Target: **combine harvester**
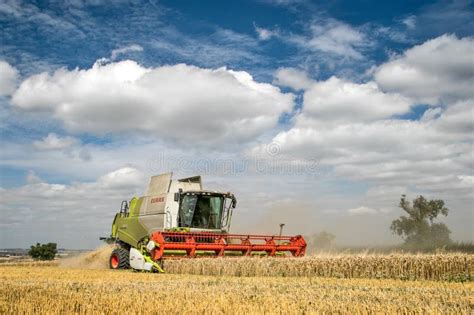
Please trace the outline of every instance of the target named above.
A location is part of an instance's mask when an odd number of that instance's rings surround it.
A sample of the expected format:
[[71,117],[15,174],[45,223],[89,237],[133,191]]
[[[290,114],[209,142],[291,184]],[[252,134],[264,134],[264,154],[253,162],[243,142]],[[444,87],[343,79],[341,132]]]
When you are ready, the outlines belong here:
[[185,258],[264,255],[269,256],[286,256],[290,254],[296,257],[305,256],[306,242],[302,236],[247,235],[233,234],[229,233],[233,209],[237,206],[234,194],[203,190],[200,176],[172,180],[172,172],[151,177],[148,189],[145,196],[122,202],[120,212],[116,214],[112,226],[112,232],[110,238],[101,238],[116,245],[110,257],[110,269],[126,269],[131,267],[136,270],[163,272],[163,259]]

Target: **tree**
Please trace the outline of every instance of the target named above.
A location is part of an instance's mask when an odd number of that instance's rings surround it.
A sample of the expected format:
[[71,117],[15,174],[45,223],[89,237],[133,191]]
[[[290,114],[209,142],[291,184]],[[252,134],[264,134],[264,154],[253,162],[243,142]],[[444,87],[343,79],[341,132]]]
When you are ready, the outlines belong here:
[[36,245],[32,245],[30,251],[27,253],[33,258],[39,260],[52,260],[54,259],[57,252],[57,244],[55,243],[51,243],[43,244],[37,243]]
[[430,248],[448,245],[452,242],[449,236],[451,232],[445,224],[432,222],[440,215],[447,216],[449,211],[443,200],[426,200],[422,195],[413,200],[412,205],[403,194],[399,205],[409,216],[402,216],[398,219],[393,221],[390,227],[393,233],[402,237],[405,241],[406,246],[416,248]]

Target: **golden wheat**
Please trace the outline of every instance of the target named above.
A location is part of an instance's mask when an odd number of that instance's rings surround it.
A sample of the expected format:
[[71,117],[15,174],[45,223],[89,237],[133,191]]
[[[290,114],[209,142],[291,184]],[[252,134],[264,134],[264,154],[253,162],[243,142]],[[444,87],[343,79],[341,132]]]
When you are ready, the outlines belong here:
[[456,253],[452,254],[422,254],[418,255],[406,254],[376,255],[377,254],[361,255],[350,254],[309,256],[302,258],[259,258],[255,257],[243,258],[212,258],[169,260],[165,262],[165,268],[168,273],[225,276],[249,276],[318,277],[355,278],[395,279],[412,280],[443,280],[470,281],[474,273],[474,255]]
[[378,313],[418,313],[471,314],[474,308],[472,299],[473,287],[471,283],[456,283],[425,281],[382,280],[370,279],[344,279],[305,277],[223,277],[143,273],[128,271],[69,269],[53,267],[0,266],[0,314],[39,314],[43,313],[60,314],[110,313],[123,314],[131,313],[196,314],[246,313],[250,314],[261,313],[297,314],[306,313],[346,313],[355,314]]
[[[450,253],[446,254],[393,254],[387,255],[365,254],[333,254],[310,256],[302,258],[235,257],[231,258],[209,258],[170,260],[165,260],[165,269],[167,273],[221,276],[250,276],[307,277],[361,278],[416,280],[456,281],[472,281],[474,274],[474,255],[458,253]],[[67,268],[98,269],[107,269],[111,247],[105,246],[94,251],[74,257],[51,262],[40,262],[26,261],[1,264],[5,266],[59,266]]]

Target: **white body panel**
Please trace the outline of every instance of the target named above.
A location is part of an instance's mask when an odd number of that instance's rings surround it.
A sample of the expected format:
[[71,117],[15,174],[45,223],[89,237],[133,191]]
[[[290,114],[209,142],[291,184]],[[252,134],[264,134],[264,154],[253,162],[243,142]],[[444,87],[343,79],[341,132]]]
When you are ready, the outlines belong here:
[[172,173],[164,173],[164,174],[152,176],[150,179],[149,185],[146,194],[147,196],[158,195],[163,194],[168,192],[172,176]]
[[150,263],[145,261],[145,260],[142,254],[136,249],[132,247],[130,250],[130,256],[129,254],[130,260],[130,267],[136,270],[142,270],[151,271],[153,265]]
[[183,192],[190,191],[202,191],[202,186],[201,177],[197,176],[175,180],[172,180],[172,172],[151,177],[150,182],[144,197],[141,197],[142,201],[140,209],[140,222],[151,231],[164,229],[174,228],[178,226],[178,202],[174,201],[174,194],[178,192],[181,188]]

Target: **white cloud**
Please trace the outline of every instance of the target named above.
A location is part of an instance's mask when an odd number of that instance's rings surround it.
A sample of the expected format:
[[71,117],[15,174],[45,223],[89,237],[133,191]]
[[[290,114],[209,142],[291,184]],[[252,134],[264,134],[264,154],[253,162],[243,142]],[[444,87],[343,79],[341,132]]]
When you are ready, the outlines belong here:
[[436,107],[434,108],[430,108],[425,111],[420,119],[422,121],[429,121],[434,119],[438,117],[442,112],[442,108],[440,107]]
[[37,176],[35,172],[33,170],[29,170],[27,175],[26,182],[29,184],[35,184],[40,183],[42,182],[41,178]]
[[134,44],[120,48],[112,50],[111,56],[111,60],[114,61],[119,55],[126,54],[132,52],[139,52],[143,51],[143,47],[140,47],[142,46],[135,44]]
[[[302,110],[294,119],[294,126],[288,130],[280,132],[269,142],[279,144],[279,157],[304,161],[317,161],[320,167],[329,166],[335,176],[385,187],[408,187],[421,193],[433,194],[472,201],[473,192],[465,178],[471,174],[474,165],[472,159],[472,144],[474,132],[473,119],[474,104],[464,82],[460,82],[457,88],[453,87],[453,83],[439,84],[449,77],[455,81],[463,78],[469,83],[472,65],[467,65],[466,47],[471,45],[469,41],[445,36],[408,50],[403,56],[380,66],[375,74],[377,82],[355,83],[333,77],[325,81],[315,83],[305,91]],[[431,69],[436,79],[418,84],[425,84],[425,92],[414,96],[413,89],[388,89],[392,92],[385,92],[378,86],[388,83],[379,81],[381,71],[389,71],[384,66],[403,61],[417,71]],[[399,119],[397,115],[409,113],[410,109],[421,98],[443,98],[444,104],[425,112],[420,120]],[[459,57],[443,63],[438,51],[459,51]],[[255,154],[262,151],[264,144],[251,151]],[[364,201],[367,207],[378,209],[379,204],[374,206]],[[439,70],[429,66],[440,62]],[[426,51],[434,53],[431,57]]]
[[307,125],[307,120],[311,120],[310,124],[317,120],[320,124],[331,124],[345,122],[362,122],[371,121],[384,118],[389,118],[393,115],[409,112],[410,102],[407,98],[397,94],[382,93],[375,82],[370,82],[363,84],[352,83],[335,77],[332,77],[326,81],[315,82],[304,94],[304,108],[303,113],[299,118],[301,121],[301,125]]
[[18,73],[18,72],[15,68],[5,61],[1,60],[0,61],[0,96],[7,96],[14,92],[16,88]]
[[463,0],[459,1],[434,1],[430,4],[424,5],[418,13],[416,19],[417,20],[416,27],[418,34],[425,34],[428,36],[438,36],[438,34],[446,33],[467,34],[472,34],[472,29],[474,29],[474,12],[472,9],[472,2],[468,0]]
[[76,180],[87,181],[97,180],[98,174],[107,173],[114,169],[122,168],[127,165],[154,172],[173,171],[173,169],[163,169],[161,160],[155,162],[162,152],[173,155],[176,159],[190,151],[189,147],[184,151],[174,154],[174,150],[182,147],[171,143],[165,146],[151,137],[147,139],[140,136],[130,135],[124,138],[118,138],[105,142],[94,142],[82,143],[78,142],[72,146],[63,149],[45,150],[38,149],[27,140],[20,140],[14,141],[5,139],[0,160],[1,166],[17,169],[32,169],[48,178],[72,178]]
[[266,3],[278,6],[290,6],[296,4],[302,3],[306,0],[259,0],[261,1],[265,3]]
[[314,82],[308,75],[305,71],[294,68],[288,67],[280,68],[274,73],[274,79],[272,83],[280,86],[289,87],[295,90],[304,90],[310,87],[313,82]]
[[471,157],[472,153],[472,146],[468,142],[470,135],[461,136],[442,132],[437,129],[437,122],[426,122],[391,120],[385,120],[367,123],[343,124],[325,127],[315,124],[302,127],[296,126],[288,131],[282,132],[275,137],[272,141],[280,144],[280,154],[293,157],[316,160],[322,165],[328,165],[333,167],[335,174],[343,177],[361,181],[369,181],[380,184],[401,186],[407,185],[434,190],[455,190],[466,191],[466,187],[458,185],[460,181],[456,176],[469,174],[472,167]]
[[322,24],[311,24],[311,30],[312,34],[310,38],[299,42],[300,44],[307,47],[312,50],[319,51],[340,56],[340,57],[350,59],[362,59],[363,57],[359,50],[371,44],[363,33],[349,25],[336,20],[330,20]]
[[[400,196],[407,193],[406,187],[400,186],[387,186],[382,185],[378,186],[372,187],[367,191],[366,196],[369,197],[374,200],[380,201],[387,200],[385,199],[395,196],[396,198],[395,202],[396,201],[398,201]],[[393,206],[397,203],[392,202]]]
[[253,36],[239,33],[227,29],[217,28],[214,33],[204,36],[199,36],[186,34],[182,33],[171,27],[160,30],[162,34],[159,39],[151,40],[150,45],[160,53],[175,56],[184,61],[192,64],[203,65],[207,67],[220,67],[226,65],[254,64],[262,62],[262,58],[257,41]]
[[365,56],[366,52],[372,49],[375,45],[368,30],[368,26],[356,26],[348,24],[338,20],[317,16],[309,23],[304,23],[302,32],[289,32],[276,27],[270,29],[266,28],[262,28],[254,25],[255,30],[261,41],[273,38],[295,48],[291,57],[291,61],[295,64],[306,69],[319,72],[327,72],[347,77],[360,77],[363,72],[364,68],[372,64]]
[[263,41],[268,40],[273,37],[278,35],[278,32],[268,29],[259,27],[258,26],[254,24],[254,27],[259,39]]
[[[4,144],[8,149],[10,154],[4,156],[4,163],[8,160],[7,164],[11,165],[16,163],[20,163],[24,166],[38,168],[38,162],[40,166],[44,164],[52,166],[52,169],[59,173],[63,172],[62,166],[65,166],[66,169],[72,170],[76,168],[70,168],[70,163],[74,161],[77,168],[79,162],[85,162],[89,163],[92,157],[90,152],[87,146],[83,145],[79,139],[71,136],[60,136],[54,133],[49,133],[48,135],[40,140],[33,141],[31,145],[24,142],[18,142],[14,144],[5,141]],[[13,160],[9,160],[8,156],[14,156],[18,154],[23,155],[27,155],[27,158],[21,158]],[[61,166],[57,162],[66,164]],[[24,152],[19,154],[18,150]],[[30,163],[27,162],[29,159]]]
[[62,150],[70,147],[78,143],[78,140],[72,137],[67,136],[63,137],[58,136],[54,133],[49,133],[47,137],[43,138],[42,140],[34,141],[33,144],[37,149],[44,150]]
[[394,25],[389,27],[387,26],[378,26],[373,29],[373,35],[378,36],[376,37],[381,37],[384,39],[389,39],[392,41],[405,44],[411,43],[412,41],[406,28],[402,28],[398,25]]
[[[94,159],[86,162],[68,158],[56,151],[43,151],[33,150],[32,146],[19,147],[15,155],[10,145],[4,148],[8,152],[1,155],[7,163],[13,163],[11,156],[17,156],[15,165],[36,170],[46,178],[53,173],[55,178],[71,177],[81,182],[60,185],[49,183],[49,190],[73,187],[77,189],[66,189],[66,193],[53,195],[49,200],[39,196],[10,210],[18,211],[11,217],[19,221],[15,229],[18,235],[25,226],[25,231],[30,221],[20,216],[25,214],[32,216],[30,232],[38,236],[42,234],[41,227],[47,218],[56,218],[57,230],[48,232],[49,238],[65,244],[67,238],[74,239],[73,233],[93,229],[78,242],[82,246],[94,241],[100,236],[108,236],[111,221],[120,204],[120,200],[128,199],[134,194],[141,195],[149,175],[157,174],[170,170],[174,171],[176,178],[199,174],[204,175],[204,183],[206,189],[234,192],[238,198],[238,208],[234,216],[232,230],[236,233],[278,233],[278,223],[286,222],[285,233],[294,234],[306,233],[310,234],[323,229],[336,233],[338,242],[342,244],[372,244],[376,235],[379,242],[398,241],[390,235],[388,228],[391,220],[401,212],[384,212],[385,207],[395,209],[400,196],[405,190],[401,188],[393,189],[392,184],[368,190],[367,196],[354,195],[353,187],[344,184],[343,188],[337,182],[345,177],[320,177],[318,173],[309,173],[289,175],[274,175],[254,172],[215,174],[203,170],[202,162],[215,159],[239,162],[235,152],[231,152],[227,155],[217,155],[204,151],[199,155],[184,149],[173,152],[174,146],[163,147],[156,143],[137,143],[137,137],[120,143],[111,143],[106,145],[86,144]],[[288,216],[288,211],[275,214],[273,205],[268,211],[262,211],[262,205],[271,204],[284,210],[286,205],[293,202],[276,202],[281,199],[293,198],[303,211],[297,211],[309,216]],[[32,204],[39,203],[42,210],[47,202],[52,202],[54,206],[60,208],[61,203],[67,206],[61,216],[50,215],[42,217],[39,222]],[[75,210],[80,208],[80,199],[94,189],[98,190],[88,197],[93,208],[89,210],[95,218],[93,225],[88,221],[80,221],[82,216]],[[380,215],[366,216],[348,215],[347,210],[359,205],[363,205],[380,211]],[[451,208],[451,200],[446,200],[452,211],[452,218],[464,218],[455,207]],[[406,180],[417,182],[416,177],[428,170],[424,169]],[[132,169],[141,169],[145,174],[142,180],[138,173]],[[19,237],[16,242],[28,241],[29,237]],[[354,181],[357,191],[361,189],[359,181]],[[176,165],[170,169],[162,169],[167,164]],[[63,226],[68,224],[71,228],[64,232]],[[335,209],[330,213],[321,213],[327,209]],[[1,240],[8,244],[8,235]],[[374,175],[368,161],[370,176]],[[360,165],[358,170],[360,174],[364,167]],[[468,177],[459,180],[468,183]],[[81,197],[71,193],[79,193],[82,188]],[[98,195],[102,194],[106,195],[102,200]],[[132,187],[121,187],[130,183]],[[249,225],[249,218],[255,221]],[[453,228],[460,225],[448,225]],[[167,152],[163,157],[160,152]],[[371,235],[364,235],[369,230]],[[365,156],[360,154],[359,160]],[[76,244],[73,240],[68,244]],[[82,226],[76,226],[79,221]],[[354,239],[353,234],[359,235]],[[466,232],[462,237],[466,239]]]
[[459,39],[453,35],[444,35],[407,50],[404,54],[396,57],[392,60],[379,66],[376,70],[374,76],[377,83],[386,91],[401,93],[422,102],[435,105],[441,103],[470,98],[474,98],[474,39],[470,37]]
[[131,52],[139,52],[143,51],[143,47],[137,44],[132,44],[130,45],[112,50],[110,58],[102,58],[96,61],[96,65],[104,66],[108,63],[115,61],[116,61],[119,56],[127,54]]
[[462,184],[466,184],[464,185],[472,187],[474,186],[474,176],[470,175],[462,175],[457,177],[461,180]]
[[375,214],[379,213],[379,211],[375,209],[364,206],[360,206],[360,207],[349,209],[347,210],[349,214],[354,215],[368,215]]
[[460,101],[455,103],[447,108],[443,113],[435,122],[435,128],[441,132],[445,132],[459,135],[460,138],[474,140],[474,99],[468,99],[470,100]]
[[143,173],[132,167],[125,167],[114,171],[100,177],[97,182],[105,187],[111,188],[132,187],[139,187],[140,185],[144,185],[144,177]]
[[28,245],[31,240],[25,232],[30,233],[35,236],[35,242],[53,241],[57,242],[62,246],[73,248],[80,246],[97,246],[99,236],[107,236],[115,213],[119,211],[121,200],[128,200],[135,195],[142,195],[145,184],[143,175],[139,170],[129,167],[125,167],[106,174],[91,182],[75,182],[68,184],[58,184],[48,183],[38,178],[34,173],[30,172],[27,184],[19,187],[0,189],[0,211],[4,217],[1,223],[2,235],[1,242],[3,247],[8,245],[11,233],[16,238],[22,238],[18,244]]
[[[123,192],[128,190],[132,193],[144,193],[140,190],[145,186],[143,174],[137,169],[130,167],[124,167],[106,174],[91,182],[74,182],[70,184],[55,184],[47,183],[39,179],[35,174],[30,172],[29,177],[34,176],[35,180],[26,184],[26,185],[14,188],[7,188],[2,191],[2,198],[7,206],[9,202],[22,200],[27,202],[40,197],[65,197],[57,201],[63,202],[72,196],[77,202],[83,198],[102,198],[105,200],[112,198],[113,200],[118,195],[125,199],[132,196],[121,196]],[[47,200],[44,200],[44,206],[47,206]],[[41,210],[39,208],[36,213],[41,214]],[[91,206],[95,204],[88,201]],[[54,212],[54,206],[50,210]],[[69,213],[73,213],[77,211],[69,211]],[[59,208],[55,210],[63,210]],[[66,209],[62,209],[67,213]]]
[[30,22],[37,23],[38,27],[43,28],[50,29],[55,32],[60,31],[70,31],[72,30],[80,33],[85,36],[84,34],[80,32],[76,26],[65,18],[59,15],[55,15],[50,11],[41,9],[33,3],[27,1],[9,0],[0,2],[0,13],[6,14],[22,21],[21,23]]
[[402,22],[407,28],[411,30],[415,28],[416,26],[416,16],[410,15],[402,20]]
[[256,82],[247,72],[230,70],[223,68],[212,70],[182,64],[155,68],[145,68],[133,61],[128,60],[104,65],[96,64],[90,69],[84,70],[75,69],[70,71],[65,69],[58,70],[52,74],[44,73],[32,76],[23,81],[13,96],[13,104],[21,109],[31,111],[41,110],[51,112],[53,117],[62,121],[67,129],[76,132],[108,133],[136,131],[154,135],[162,139],[177,140],[189,144],[193,143],[215,145],[229,141],[238,142],[251,140],[276,125],[279,117],[283,112],[291,110],[293,102],[293,94],[282,94],[279,89],[269,84]]

